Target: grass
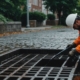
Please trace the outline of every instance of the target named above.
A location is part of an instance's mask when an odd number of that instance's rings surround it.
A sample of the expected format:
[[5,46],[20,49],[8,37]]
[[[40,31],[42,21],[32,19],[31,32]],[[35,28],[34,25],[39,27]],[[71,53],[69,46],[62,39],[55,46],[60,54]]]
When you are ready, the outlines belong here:
[[59,25],[55,25],[51,27],[54,29],[55,27],[55,29],[66,28],[67,28],[67,26]]
[[52,26],[52,28],[66,28],[68,26],[59,25],[56,25]]

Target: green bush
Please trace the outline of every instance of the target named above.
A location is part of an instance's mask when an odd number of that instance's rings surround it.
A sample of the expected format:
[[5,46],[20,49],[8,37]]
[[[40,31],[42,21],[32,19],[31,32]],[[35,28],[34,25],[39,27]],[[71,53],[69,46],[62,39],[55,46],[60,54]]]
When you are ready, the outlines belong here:
[[8,20],[1,14],[0,15],[0,21],[5,22]]
[[4,14],[4,16],[14,21],[20,21],[21,16],[22,12],[21,10],[15,7],[11,8],[13,9],[8,9]]
[[44,13],[35,11],[36,12],[30,12],[30,20],[37,20],[37,22],[42,22],[46,19],[46,15]]
[[[1,0],[0,4],[1,2],[0,7],[0,14],[3,14],[5,17],[10,19],[14,21],[20,21],[21,13],[22,13],[21,9],[18,4],[19,3],[15,3],[18,5],[16,5],[12,2],[15,0]],[[21,0],[16,0],[19,1]]]
[[55,19],[55,15],[53,14],[48,14],[47,16],[47,20],[54,20]]
[[29,19],[32,20],[36,20],[34,12],[30,12],[29,15]]
[[[38,22],[42,22],[46,19],[46,15],[43,13],[35,11],[36,12],[30,12],[29,15],[29,20],[36,20]],[[22,26],[26,26],[27,22],[27,13],[26,12],[22,14],[21,18]]]

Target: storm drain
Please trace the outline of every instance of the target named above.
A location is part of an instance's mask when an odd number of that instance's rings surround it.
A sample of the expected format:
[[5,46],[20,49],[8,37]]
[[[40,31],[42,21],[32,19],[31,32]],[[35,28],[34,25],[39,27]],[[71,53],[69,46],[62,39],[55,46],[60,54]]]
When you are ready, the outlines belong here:
[[76,65],[78,60],[76,60],[72,67],[68,67],[67,64],[69,63],[67,63],[69,58],[68,55],[63,55],[63,54],[58,56],[58,57],[51,60],[49,60],[59,52],[57,49],[57,51],[55,50],[49,51],[51,50],[47,51],[49,50],[45,51],[47,50],[30,50],[24,49],[20,49],[15,52],[16,51],[14,51],[10,53],[8,53],[4,55],[2,55],[0,56],[1,60],[0,69],[0,80],[72,80],[74,76],[76,69]]

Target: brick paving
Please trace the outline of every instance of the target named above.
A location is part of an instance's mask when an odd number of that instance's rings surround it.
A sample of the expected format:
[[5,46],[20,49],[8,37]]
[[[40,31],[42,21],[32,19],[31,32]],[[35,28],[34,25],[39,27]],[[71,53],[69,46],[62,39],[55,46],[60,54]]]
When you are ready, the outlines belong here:
[[67,44],[72,43],[74,39],[78,36],[78,31],[76,30],[74,30],[70,28],[63,28],[59,29],[52,29],[46,30],[48,29],[44,30],[42,30],[38,29],[40,30],[37,29],[33,31],[29,31],[29,34],[26,29],[25,32],[19,34],[15,34],[7,36],[4,36],[0,38],[0,53],[2,53],[9,50],[16,48],[28,48],[32,49],[30,48],[37,49],[62,49],[66,48]]

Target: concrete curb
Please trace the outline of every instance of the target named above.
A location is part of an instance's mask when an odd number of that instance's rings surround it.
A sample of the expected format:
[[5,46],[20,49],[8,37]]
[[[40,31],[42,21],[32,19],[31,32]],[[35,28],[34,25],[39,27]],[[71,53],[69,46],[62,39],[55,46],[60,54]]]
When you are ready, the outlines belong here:
[[34,27],[28,28],[22,28],[21,31],[26,32],[27,31],[31,31],[40,30],[51,29],[51,25],[50,27],[36,27],[32,28]]

